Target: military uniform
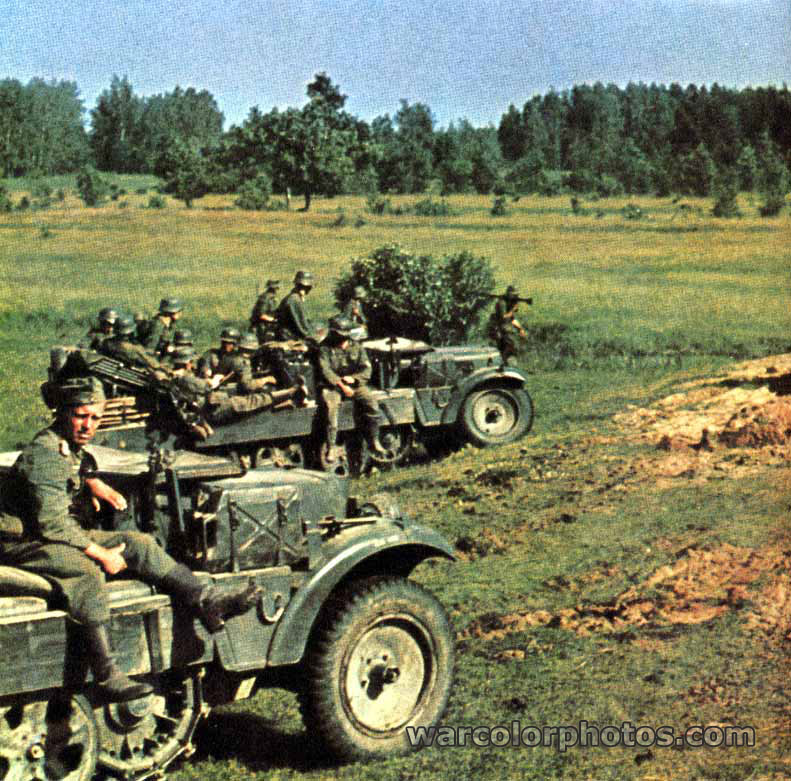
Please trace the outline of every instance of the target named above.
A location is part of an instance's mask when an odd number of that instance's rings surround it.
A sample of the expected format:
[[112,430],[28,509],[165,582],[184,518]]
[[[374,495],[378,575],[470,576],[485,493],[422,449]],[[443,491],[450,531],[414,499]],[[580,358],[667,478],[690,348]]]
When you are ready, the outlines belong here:
[[0,557],[5,564],[18,566],[43,576],[54,585],[64,608],[74,620],[84,624],[102,624],[109,620],[108,596],[103,588],[105,576],[100,564],[85,554],[85,550],[92,542],[108,549],[125,543],[123,555],[129,570],[150,582],[159,583],[178,565],[150,536],[141,532],[120,532],[91,529],[92,505],[84,480],[95,467],[93,460],[85,451],[68,443],[54,425],[41,431],[22,452],[11,470],[3,479],[1,493],[3,528],[0,544]]
[[85,347],[96,352],[101,352],[102,346],[106,340],[112,337],[112,333],[96,328],[91,328],[79,342],[80,347]]
[[508,363],[511,358],[518,353],[519,348],[518,337],[520,332],[515,323],[516,319],[515,310],[519,302],[498,298],[488,324],[488,335],[503,355],[504,362]]
[[168,324],[161,316],[157,315],[150,321],[146,331],[146,339],[145,346],[157,356],[161,356],[167,353],[169,348],[172,344],[175,332],[175,327],[172,322]]
[[300,340],[304,341],[315,338],[316,330],[305,311],[304,300],[301,294],[295,289],[281,301],[277,309],[277,315],[278,335],[281,340]]
[[327,416],[327,439],[330,446],[334,445],[338,427],[338,416],[343,397],[337,386],[343,377],[352,377],[356,381],[352,387],[353,393],[352,399],[356,409],[360,410],[366,419],[367,426],[376,428],[380,417],[379,406],[367,383],[371,376],[372,367],[365,350],[359,343],[349,342],[345,350],[337,344],[324,344],[319,348],[318,363],[321,386],[321,396],[326,408]]
[[[259,343],[276,340],[278,335],[277,328],[277,316],[278,304],[275,291],[270,289],[258,296],[250,317],[250,325],[256,334]],[[261,319],[262,314],[272,319],[271,320]]]
[[159,360],[147,352],[142,345],[130,341],[128,337],[121,335],[117,335],[103,342],[101,352],[106,355],[120,361],[125,364],[133,367],[147,369],[154,371],[165,371],[166,369]]

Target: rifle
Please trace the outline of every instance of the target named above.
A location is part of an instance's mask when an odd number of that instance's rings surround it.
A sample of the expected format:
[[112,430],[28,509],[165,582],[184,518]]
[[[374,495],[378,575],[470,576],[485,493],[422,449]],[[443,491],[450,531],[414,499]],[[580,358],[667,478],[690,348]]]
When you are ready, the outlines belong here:
[[495,294],[487,293],[485,296],[491,299],[497,299],[508,300],[527,304],[528,305],[532,305],[533,301],[532,297],[523,298],[521,297],[515,297],[511,296],[507,298],[505,294]]

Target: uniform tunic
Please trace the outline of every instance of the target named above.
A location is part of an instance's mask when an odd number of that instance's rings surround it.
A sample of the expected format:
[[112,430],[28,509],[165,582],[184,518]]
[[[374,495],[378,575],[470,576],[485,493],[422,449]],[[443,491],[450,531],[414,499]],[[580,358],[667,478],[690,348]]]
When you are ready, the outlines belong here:
[[281,301],[277,309],[277,320],[280,340],[306,340],[315,338],[316,330],[305,312],[304,301],[301,295],[297,291],[293,291]]
[[353,393],[351,399],[355,405],[366,417],[379,419],[379,406],[367,383],[372,373],[372,367],[366,351],[358,342],[348,342],[347,348],[343,350],[340,346],[323,344],[320,348],[318,358],[319,378],[322,385],[321,394],[327,410],[328,426],[331,431],[337,431],[339,409],[343,399],[337,384],[345,377],[352,377],[355,381],[352,387]]
[[140,345],[130,341],[124,337],[113,337],[102,344],[101,352],[129,366],[155,371],[165,369],[161,362],[150,354]]
[[89,491],[83,481],[93,468],[93,459],[81,449],[71,444],[52,426],[41,431],[22,452],[10,471],[3,479],[1,492],[3,531],[0,540],[0,559],[6,564],[20,567],[43,576],[54,585],[59,602],[72,618],[81,623],[96,624],[107,622],[110,616],[108,598],[104,588],[105,574],[99,562],[87,556],[84,551],[92,543],[108,548],[124,543],[127,568],[120,576],[135,574],[156,585],[176,566],[176,562],[158,546],[154,538],[141,532],[104,531],[90,528],[93,513]]
[[[277,339],[277,316],[278,303],[274,292],[268,291],[260,295],[257,300],[251,313],[250,322],[250,326],[255,332],[260,343]],[[272,320],[262,320],[260,315],[266,315],[272,318]]]
[[516,304],[499,298],[496,303],[495,308],[490,318],[488,326],[488,335],[501,352],[506,362],[519,351],[518,339],[518,331],[514,323],[516,318],[515,311]]

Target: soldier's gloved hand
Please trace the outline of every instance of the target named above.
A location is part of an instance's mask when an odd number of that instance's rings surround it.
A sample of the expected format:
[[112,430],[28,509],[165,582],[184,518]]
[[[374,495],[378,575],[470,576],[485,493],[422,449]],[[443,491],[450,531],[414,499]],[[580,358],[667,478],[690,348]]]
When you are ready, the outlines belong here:
[[125,543],[122,543],[112,548],[105,548],[95,543],[91,543],[84,551],[87,556],[99,562],[102,567],[107,574],[112,575],[116,574],[126,569],[127,565],[123,553],[125,549]]
[[92,495],[92,502],[94,509],[98,512],[100,509],[100,500],[106,501],[116,510],[123,511],[127,509],[127,502],[124,496],[98,478],[89,478],[84,481]]

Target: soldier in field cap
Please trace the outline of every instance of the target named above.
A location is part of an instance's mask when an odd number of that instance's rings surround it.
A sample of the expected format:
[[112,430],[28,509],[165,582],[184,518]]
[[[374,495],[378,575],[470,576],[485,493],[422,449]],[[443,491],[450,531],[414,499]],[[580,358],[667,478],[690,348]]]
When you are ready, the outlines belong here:
[[255,332],[260,344],[277,339],[277,318],[276,314],[278,305],[277,294],[280,284],[280,280],[268,279],[265,290],[257,299],[250,316],[250,328]]
[[228,595],[221,595],[211,586],[205,587],[187,567],[178,563],[165,552],[151,535],[135,531],[105,531],[97,528],[97,513],[104,504],[121,513],[127,509],[126,498],[96,475],[96,462],[84,448],[93,440],[104,412],[105,396],[100,381],[92,377],[78,377],[62,381],[52,392],[56,402],[55,422],[38,433],[22,451],[11,470],[0,479],[0,560],[5,564],[20,567],[45,577],[54,587],[56,604],[78,625],[99,697],[110,702],[122,702],[148,696],[154,691],[148,684],[130,679],[121,670],[113,657],[107,626],[110,616],[108,596],[104,586],[106,577],[129,573],[161,588],[199,615],[210,631],[217,631],[228,617],[248,611],[260,595],[260,589],[251,584]]

